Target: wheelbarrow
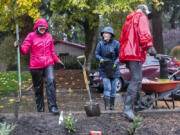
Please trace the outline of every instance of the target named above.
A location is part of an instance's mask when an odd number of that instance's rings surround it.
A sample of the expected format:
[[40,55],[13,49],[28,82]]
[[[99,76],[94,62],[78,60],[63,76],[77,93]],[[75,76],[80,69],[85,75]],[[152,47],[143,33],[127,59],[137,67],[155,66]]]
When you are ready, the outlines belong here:
[[[178,90],[179,92],[180,90],[180,81],[175,81],[163,82],[151,81],[153,82],[142,83],[142,90],[145,94],[142,96],[140,100],[141,100],[141,105],[145,106],[144,107],[144,109],[150,108],[153,104],[155,101],[155,105],[157,108],[157,101],[164,101],[167,107],[170,109],[169,104],[168,106],[167,101],[172,101],[173,105],[173,110],[175,107],[174,100],[174,96]],[[156,95],[154,96],[156,97],[152,98],[152,94]]]
[[[87,116],[100,116],[101,110],[100,112],[100,107],[98,103],[92,101],[92,99],[89,86],[88,83],[88,81],[85,67],[86,61],[86,57],[84,56],[78,56],[77,59],[78,63],[81,65],[83,72],[84,79],[86,87],[86,91],[87,90],[90,103],[90,104],[84,106],[85,111]],[[84,63],[82,64],[80,61],[80,59],[84,59]]]

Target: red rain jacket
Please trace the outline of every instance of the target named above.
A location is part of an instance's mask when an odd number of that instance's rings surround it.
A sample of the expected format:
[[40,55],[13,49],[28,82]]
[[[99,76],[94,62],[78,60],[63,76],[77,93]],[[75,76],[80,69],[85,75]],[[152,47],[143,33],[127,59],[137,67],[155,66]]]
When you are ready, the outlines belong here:
[[134,11],[129,15],[127,16],[126,21],[122,29],[122,32],[119,40],[120,44],[120,49],[119,58],[120,62],[124,63],[126,61],[139,61],[144,62],[146,58],[147,50],[149,47],[153,46],[151,33],[150,32],[149,23],[147,18],[146,15],[141,12]]
[[37,69],[44,68],[50,65],[54,65],[54,62],[58,62],[59,58],[56,56],[54,48],[53,39],[51,35],[47,32],[42,36],[36,33],[36,28],[39,26],[45,26],[48,30],[48,25],[46,20],[42,18],[41,18],[39,19],[38,19],[34,26],[34,32],[29,33],[23,42],[20,50],[23,55],[27,54],[29,50],[30,52],[30,69]]

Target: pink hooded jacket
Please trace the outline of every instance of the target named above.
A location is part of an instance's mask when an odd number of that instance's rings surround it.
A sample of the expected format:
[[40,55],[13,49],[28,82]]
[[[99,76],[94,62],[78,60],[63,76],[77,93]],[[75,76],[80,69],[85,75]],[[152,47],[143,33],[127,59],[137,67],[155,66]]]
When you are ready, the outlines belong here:
[[47,28],[48,30],[48,25],[46,20],[42,18],[41,18],[39,19],[38,19],[34,26],[34,32],[29,33],[23,42],[20,50],[23,55],[27,54],[29,50],[30,52],[30,69],[37,69],[44,68],[50,65],[54,65],[54,62],[58,62],[59,60],[60,59],[56,56],[54,48],[53,39],[51,35],[47,32],[42,36],[36,33],[36,28],[39,26],[43,26]]

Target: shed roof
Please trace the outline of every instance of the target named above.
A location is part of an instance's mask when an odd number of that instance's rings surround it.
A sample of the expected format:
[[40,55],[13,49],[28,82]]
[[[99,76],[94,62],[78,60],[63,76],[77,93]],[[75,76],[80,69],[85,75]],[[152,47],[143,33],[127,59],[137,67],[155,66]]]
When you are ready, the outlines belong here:
[[71,46],[83,49],[85,49],[85,45],[82,45],[70,42],[66,41],[59,40],[55,40],[54,43],[54,44],[59,43],[65,44]]

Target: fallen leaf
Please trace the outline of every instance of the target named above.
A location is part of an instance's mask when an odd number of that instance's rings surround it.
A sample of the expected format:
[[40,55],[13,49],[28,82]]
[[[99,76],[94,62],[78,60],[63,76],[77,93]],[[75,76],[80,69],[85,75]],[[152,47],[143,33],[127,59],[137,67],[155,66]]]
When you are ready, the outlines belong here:
[[9,99],[9,102],[12,102],[10,103],[14,102],[14,99]]
[[72,91],[71,87],[70,89],[69,87],[68,92],[71,93]]

